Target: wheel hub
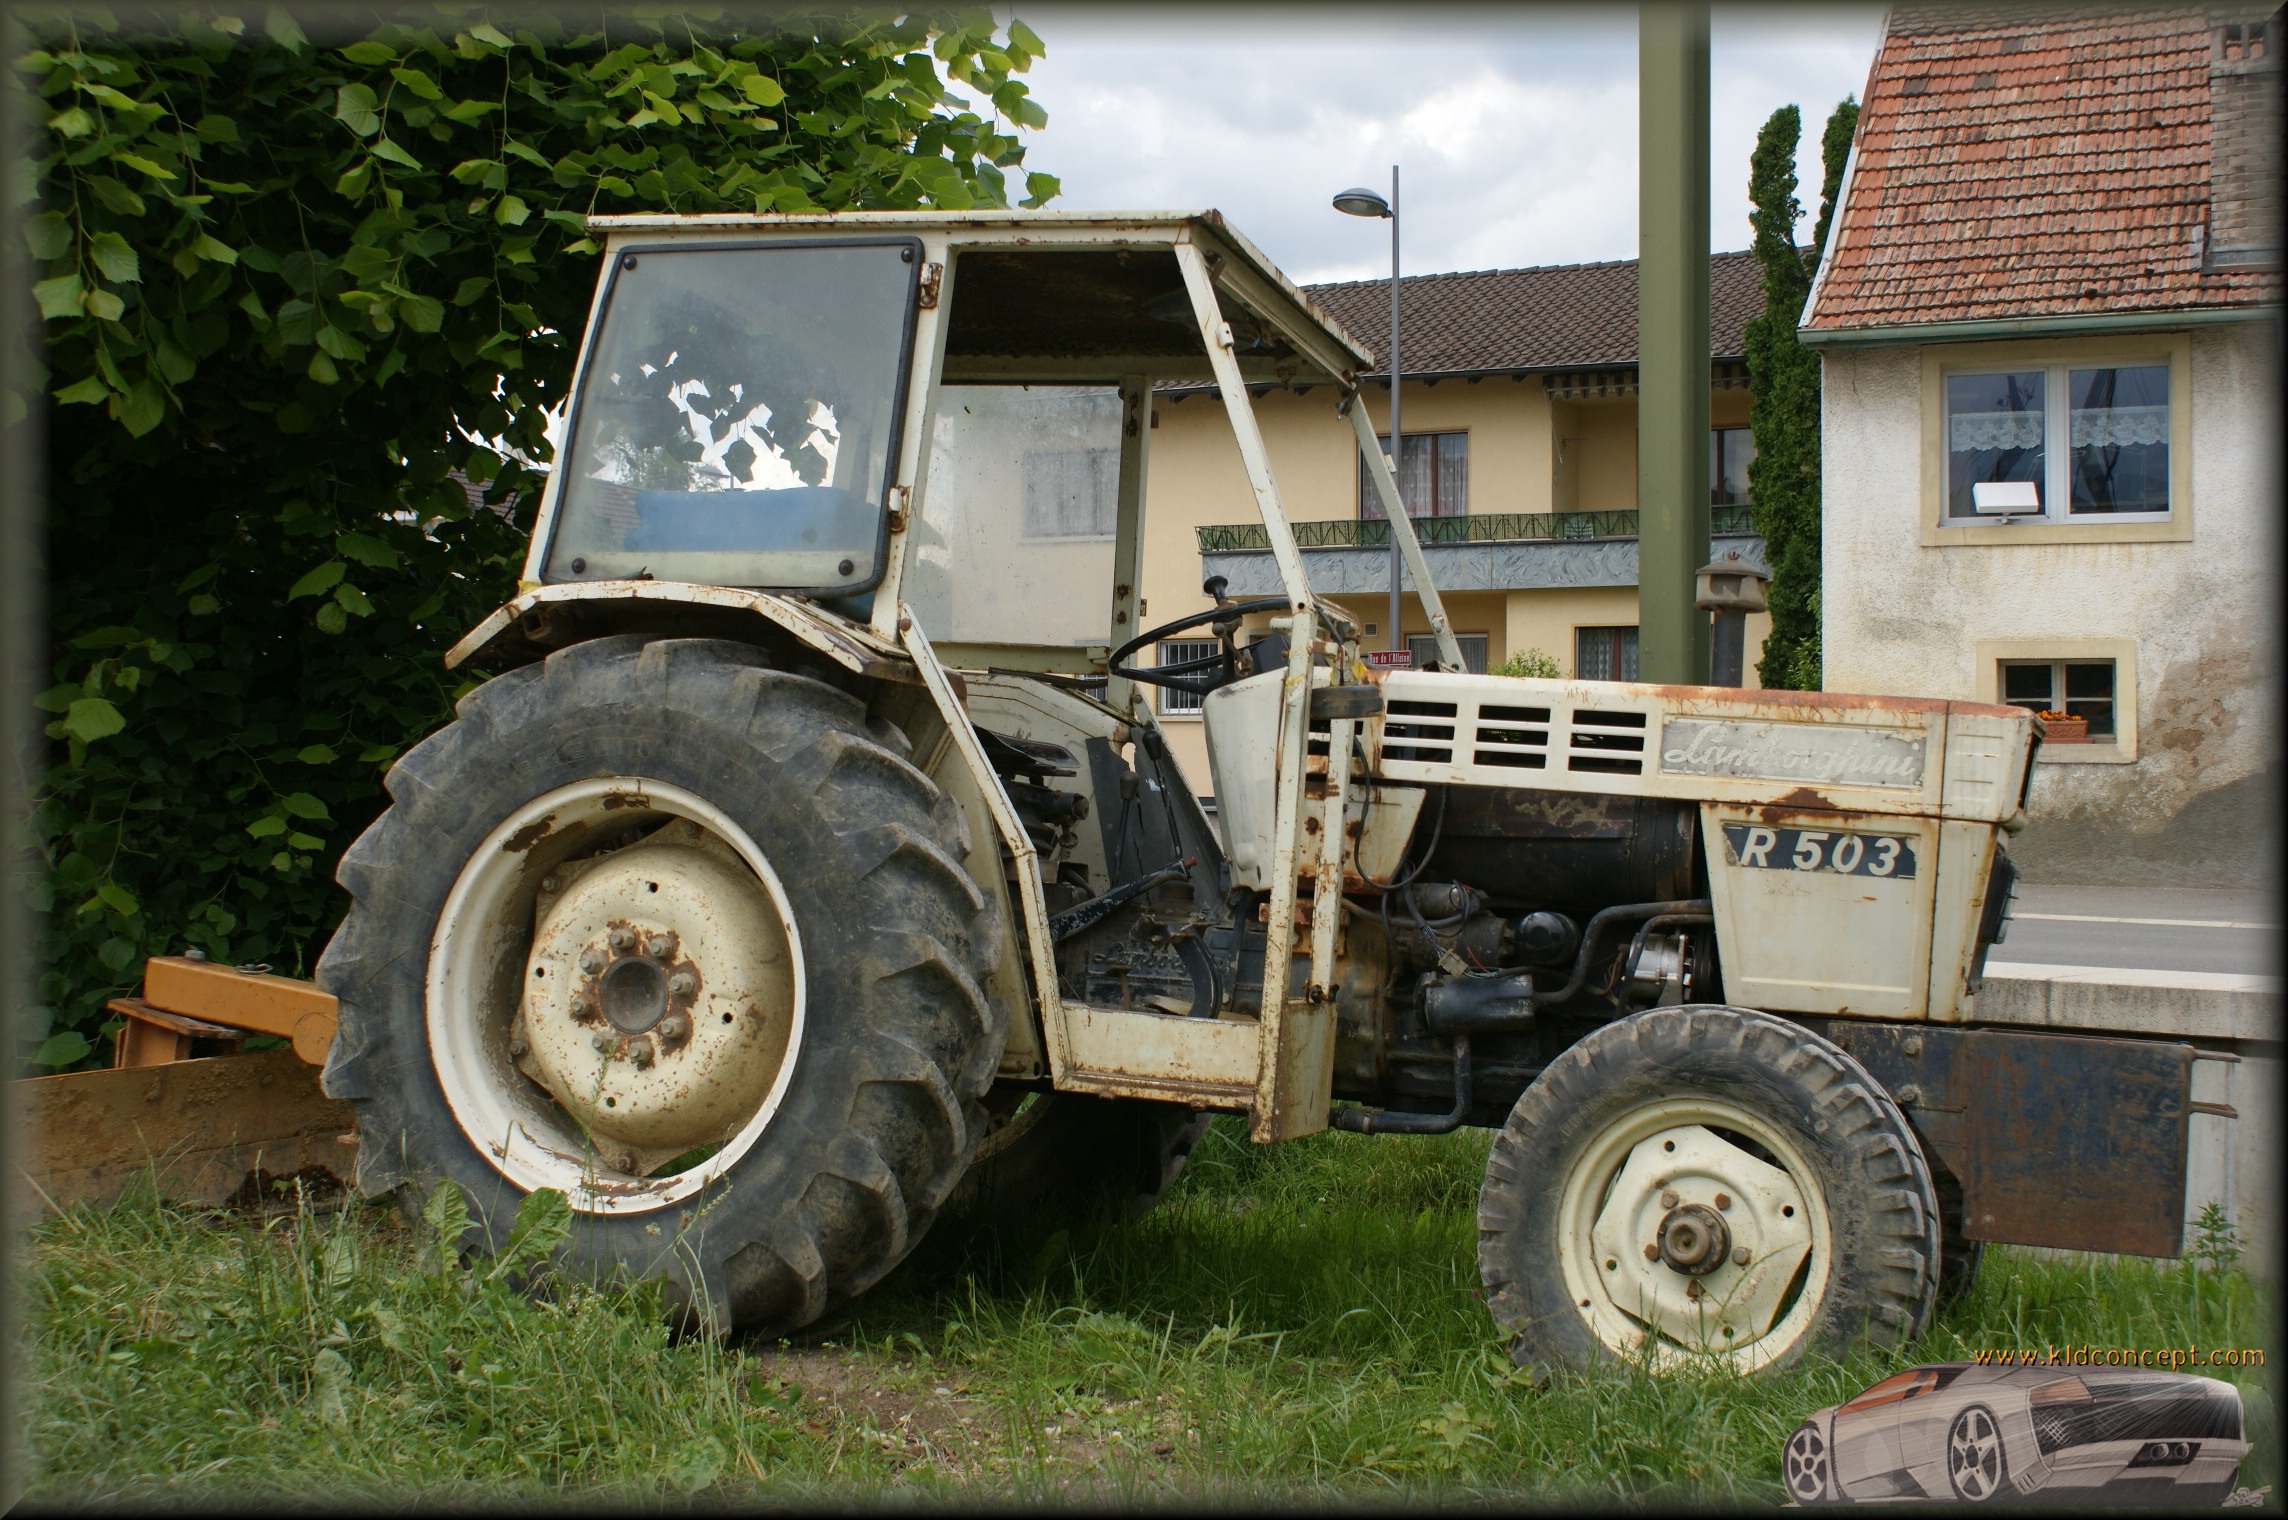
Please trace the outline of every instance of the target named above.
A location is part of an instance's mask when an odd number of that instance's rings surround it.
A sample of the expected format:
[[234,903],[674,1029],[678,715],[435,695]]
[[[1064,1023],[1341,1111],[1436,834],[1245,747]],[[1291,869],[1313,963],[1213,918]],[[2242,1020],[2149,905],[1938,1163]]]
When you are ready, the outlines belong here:
[[1732,1250],[1730,1233],[1721,1214],[1706,1204],[1688,1203],[1672,1208],[1658,1226],[1657,1243],[1660,1259],[1675,1271],[1702,1277],[1722,1266]]
[[557,871],[560,888],[552,900],[544,894],[526,974],[520,1026],[511,1045],[520,1067],[580,1123],[605,1165],[640,1175],[683,1152],[724,1139],[752,1113],[772,1087],[787,1046],[794,991],[786,936],[757,881],[737,862],[696,843],[656,838]]
[[1581,1307],[1611,1346],[1634,1344],[1649,1332],[1657,1342],[1701,1353],[1740,1353],[1756,1360],[1755,1343],[1775,1329],[1798,1270],[1811,1251],[1812,1235],[1804,1192],[1791,1175],[1702,1124],[1681,1122],[1642,1135],[1629,1145],[1589,1230],[1595,1287]]

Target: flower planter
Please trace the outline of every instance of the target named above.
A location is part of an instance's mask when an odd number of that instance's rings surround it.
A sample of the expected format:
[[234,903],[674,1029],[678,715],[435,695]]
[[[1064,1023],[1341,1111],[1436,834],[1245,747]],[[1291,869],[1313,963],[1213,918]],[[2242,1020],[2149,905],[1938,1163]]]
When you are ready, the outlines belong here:
[[2051,744],[2084,744],[2093,742],[2088,731],[2087,718],[2049,718],[2044,720],[2044,742]]

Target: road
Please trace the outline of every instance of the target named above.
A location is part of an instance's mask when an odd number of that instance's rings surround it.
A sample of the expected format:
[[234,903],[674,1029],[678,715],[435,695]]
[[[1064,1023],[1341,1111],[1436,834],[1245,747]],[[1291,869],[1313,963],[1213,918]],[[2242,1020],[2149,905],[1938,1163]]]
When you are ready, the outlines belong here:
[[1989,975],[2044,975],[2011,967],[2125,968],[2229,978],[2278,978],[2282,970],[2279,900],[2270,894],[2218,891],[2020,885],[2004,940],[1989,953]]

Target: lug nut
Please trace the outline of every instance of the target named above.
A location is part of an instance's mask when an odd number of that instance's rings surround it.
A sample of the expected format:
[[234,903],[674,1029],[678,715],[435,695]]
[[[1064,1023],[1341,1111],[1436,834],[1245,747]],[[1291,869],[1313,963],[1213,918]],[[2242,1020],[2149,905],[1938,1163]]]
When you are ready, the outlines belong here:
[[1678,1207],[1681,1201],[1680,1196],[1674,1189],[1663,1191],[1660,1197],[1660,1203],[1663,1208],[1670,1209]]
[[655,934],[648,939],[645,947],[648,954],[655,958],[663,958],[669,955],[673,948],[673,943],[669,936],[662,934]]
[[513,1036],[509,1044],[509,1051],[512,1057],[521,1057],[527,1054],[529,1050],[529,1043],[521,1036]]
[[1744,1266],[1750,1262],[1751,1254],[1748,1248],[1744,1246],[1736,1247],[1732,1255],[1733,1264]]
[[1715,1207],[1720,1211],[1728,1211],[1732,1206],[1733,1199],[1726,1193],[1719,1191],[1714,1196]]
[[659,1035],[665,1040],[681,1040],[689,1034],[691,1028],[690,1021],[681,1013],[672,1013],[661,1020],[658,1026]]
[[560,879],[556,874],[552,873],[543,876],[540,882],[540,890],[552,893],[559,889]]
[[688,996],[696,989],[696,979],[691,973],[679,971],[670,976],[667,983],[669,993],[673,996]]
[[635,1066],[640,1069],[648,1068],[652,1064],[655,1054],[654,1048],[649,1041],[642,1041],[635,1044],[631,1051],[631,1057]]
[[632,930],[623,927],[611,929],[607,937],[611,949],[616,952],[625,953],[633,949],[637,937]]
[[601,1031],[591,1035],[591,1044],[593,1049],[599,1052],[607,1052],[612,1046],[613,1040]]
[[1647,1261],[1659,1261],[1660,1253],[1657,1243],[1647,1242],[1642,1249]]
[[578,962],[580,970],[587,975],[596,975],[604,969],[605,957],[601,951],[591,947],[582,951]]

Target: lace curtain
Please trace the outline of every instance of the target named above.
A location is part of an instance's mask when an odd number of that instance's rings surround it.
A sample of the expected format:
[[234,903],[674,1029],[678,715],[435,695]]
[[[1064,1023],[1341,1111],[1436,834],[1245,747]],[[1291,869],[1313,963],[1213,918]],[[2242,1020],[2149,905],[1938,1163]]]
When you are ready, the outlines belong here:
[[2043,445],[2044,420],[2042,414],[2035,412],[1954,414],[1950,419],[1950,451],[1958,453],[2000,450],[2039,450]]
[[2170,436],[2167,405],[2147,405],[2085,410],[2077,409],[2071,413],[2071,445],[2075,448],[2166,444]]

